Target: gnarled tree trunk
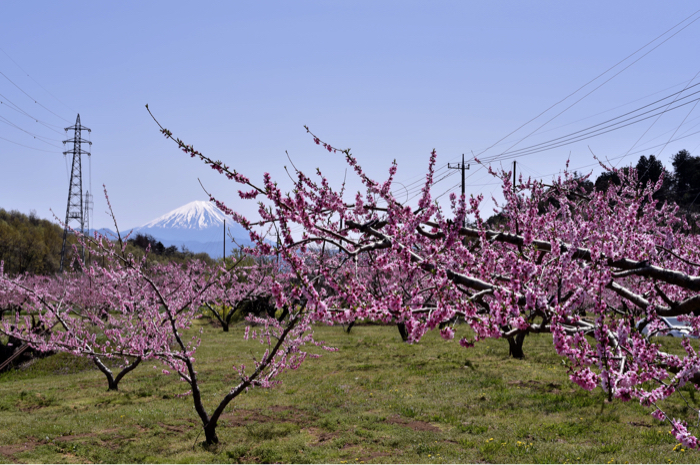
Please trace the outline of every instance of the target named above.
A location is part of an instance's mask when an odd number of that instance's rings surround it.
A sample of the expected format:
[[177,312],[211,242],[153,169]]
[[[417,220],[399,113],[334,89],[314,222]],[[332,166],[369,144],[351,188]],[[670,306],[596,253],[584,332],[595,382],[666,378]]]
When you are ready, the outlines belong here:
[[98,368],[106,377],[108,381],[108,391],[117,391],[120,380],[128,373],[133,370],[139,365],[142,360],[141,357],[137,357],[133,362],[129,364],[125,367],[114,377],[113,373],[97,356],[93,356],[93,361]]

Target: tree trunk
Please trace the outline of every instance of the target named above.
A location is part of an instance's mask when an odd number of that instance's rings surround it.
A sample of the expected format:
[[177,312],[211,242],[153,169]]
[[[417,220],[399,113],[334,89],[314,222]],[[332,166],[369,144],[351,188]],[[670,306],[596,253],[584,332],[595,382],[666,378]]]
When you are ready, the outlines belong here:
[[219,443],[219,439],[216,433],[216,424],[212,424],[211,422],[206,426],[204,427],[204,431],[206,443],[210,445]]
[[112,372],[97,356],[93,356],[93,361],[100,371],[106,376],[108,383],[108,391],[118,391],[118,385],[121,379],[128,373],[133,370],[139,365],[142,360],[141,357],[137,357],[134,361],[121,370],[115,378]]
[[355,320],[354,320],[350,322],[347,328],[346,330],[345,328],[345,331],[348,335],[351,331],[351,330],[355,323]]
[[508,337],[509,349],[509,355],[517,359],[524,359],[523,344],[525,339],[526,333],[520,333],[515,336]]
[[402,339],[405,343],[408,339],[408,332],[406,328],[405,323],[402,322],[397,324],[398,329]]
[[137,357],[133,362],[122,369],[118,374],[115,379],[115,390],[118,390],[117,386],[120,381],[125,375],[131,371],[132,371],[141,363],[142,359],[141,357]]
[[221,324],[224,332],[228,332],[229,330],[229,326],[230,320],[232,315],[231,314],[233,310],[230,312],[227,318],[222,318],[218,311],[214,308],[208,303],[206,303],[206,305],[211,312]]

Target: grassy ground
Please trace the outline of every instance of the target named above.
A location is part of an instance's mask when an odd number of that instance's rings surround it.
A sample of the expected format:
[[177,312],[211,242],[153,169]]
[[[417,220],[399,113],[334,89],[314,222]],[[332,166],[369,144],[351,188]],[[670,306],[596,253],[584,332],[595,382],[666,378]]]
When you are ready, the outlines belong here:
[[[122,379],[119,392],[106,392],[106,380],[89,361],[61,354],[36,361],[28,366],[0,375],[0,462],[325,462],[348,463],[393,462],[521,462],[622,463],[627,462],[698,463],[699,453],[679,449],[669,431],[636,402],[608,404],[600,390],[588,393],[569,382],[562,361],[554,353],[549,335],[531,335],[525,340],[526,360],[509,359],[506,341],[488,341],[466,350],[431,333],[417,345],[402,344],[396,327],[356,326],[348,336],[338,327],[319,327],[316,336],[341,349],[336,353],[324,353],[321,359],[308,361],[298,370],[282,374],[282,384],[271,390],[252,390],[231,402],[217,431],[222,444],[210,448],[202,444],[201,427],[190,398],[175,397],[189,387],[153,368],[153,363],[142,366]],[[197,359],[205,402],[210,412],[235,380],[229,367],[261,349],[257,343],[242,341],[242,326],[225,333],[202,320],[205,332]],[[672,415],[688,418],[691,409],[680,404],[664,404]],[[689,390],[686,397],[694,408],[699,404]],[[678,341],[667,339],[663,344],[677,349]]]

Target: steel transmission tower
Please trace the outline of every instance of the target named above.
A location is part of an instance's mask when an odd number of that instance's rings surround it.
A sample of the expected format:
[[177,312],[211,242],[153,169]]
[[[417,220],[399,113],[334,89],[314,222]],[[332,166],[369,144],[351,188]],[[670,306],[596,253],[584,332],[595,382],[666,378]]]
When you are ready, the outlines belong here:
[[[91,146],[92,142],[82,139],[81,135],[83,130],[91,132],[91,129],[85,127],[80,124],[80,117],[78,113],[75,125],[64,129],[67,133],[70,129],[74,131],[74,138],[63,141],[63,144],[70,143],[74,144],[72,150],[63,152],[64,155],[72,154],[72,164],[68,196],[66,216],[63,238],[63,242],[61,254],[60,271],[63,271],[65,256],[69,221],[74,219],[78,220],[81,233],[84,233],[85,219],[85,213],[83,200],[82,183],[81,155],[85,154],[90,156],[90,152],[86,151],[82,149],[82,144],[87,144]],[[82,258],[84,261],[84,251],[81,246],[81,252]]]

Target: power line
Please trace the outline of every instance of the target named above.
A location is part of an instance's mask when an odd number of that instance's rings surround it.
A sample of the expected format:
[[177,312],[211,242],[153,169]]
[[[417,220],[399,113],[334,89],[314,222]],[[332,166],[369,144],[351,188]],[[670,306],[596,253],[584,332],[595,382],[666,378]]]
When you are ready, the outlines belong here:
[[698,103],[697,100],[694,106],[693,106],[676,129],[669,139],[660,151],[659,150],[658,156],[660,156],[662,152],[663,152],[670,141],[676,134],[680,128],[685,122],[688,117],[693,112],[696,107]]
[[56,151],[40,149],[12,141],[3,137],[0,137],[0,139],[4,140],[13,144],[25,147],[33,150],[50,153],[56,153]]
[[690,152],[691,154],[695,152],[695,150],[699,149],[697,148],[700,147],[700,144],[699,144],[693,149],[694,150]]
[[44,87],[24,70],[4,49],[0,48],[0,52],[1,51],[21,70],[40,87],[51,96],[60,103],[73,112],[77,113],[77,111],[73,109],[58,98]]
[[[562,125],[542,131],[538,134],[543,134],[557,130],[585,120],[590,119],[629,105],[682,85],[684,89],[680,91],[669,95],[650,104],[657,103],[677,94],[681,94],[686,90],[694,86],[688,87],[688,82],[684,81],[655,92],[608,109]],[[407,189],[416,184],[423,184],[425,180],[425,173],[402,179],[402,189]],[[436,170],[435,174],[440,175],[447,171],[447,164]],[[496,144],[491,147],[514,142],[511,140]],[[447,161],[450,162],[458,159],[456,156]],[[417,179],[409,183],[405,181]],[[395,196],[398,191],[392,191]],[[481,153],[488,149],[484,149]],[[639,109],[633,111],[638,111]]]
[[[624,154],[614,157],[607,157],[606,160],[615,160],[624,158],[630,155],[635,155],[659,147],[664,146],[671,142],[675,142],[692,136],[700,133],[700,130],[676,138],[669,141],[640,149],[634,152]],[[568,168],[568,171],[577,170],[594,166],[600,165],[600,162],[599,162]],[[559,174],[561,174],[561,170],[559,172],[543,174],[535,178],[541,179]],[[436,199],[457,188],[460,184],[456,184],[446,191],[439,195]],[[485,183],[487,184],[470,185],[470,187],[484,186],[500,184],[501,183]],[[700,147],[699,143],[694,150]]]
[[[402,189],[406,194],[414,192],[422,188],[426,181],[426,174],[421,174],[419,179],[415,181],[408,184],[402,184]],[[433,174],[433,178],[444,175],[448,170],[446,165],[436,170]],[[397,195],[397,191],[392,189],[391,193],[395,196]]]
[[[648,151],[655,148],[663,146],[670,142],[675,142],[692,136],[698,134],[700,134],[700,130],[691,133],[671,140],[665,143],[661,143],[656,145],[646,147],[638,150],[634,152],[624,154],[614,157],[606,157],[606,160],[614,160],[626,157],[626,156],[633,155]],[[569,168],[569,171],[584,168],[595,166],[599,165],[601,163],[598,162],[576,167]],[[542,175],[540,178],[556,175],[562,173],[561,172],[550,173]]]
[[653,48],[636,60],[611,77],[600,85],[563,110],[540,126],[535,130],[514,144],[508,149],[505,152],[509,151],[511,149],[546,125],[581,101],[620,74],[643,58],[654,50],[689,26],[700,18],[700,17],[694,20]]
[[[608,69],[583,85],[533,118],[529,120],[490,146],[480,152],[477,156],[486,152],[505,139],[540,117],[556,106],[563,102],[577,93],[615,68],[653,43],[697,14],[700,10],[697,10],[689,16],[649,42]],[[684,29],[698,19],[697,18],[678,31],[638,59],[626,67],[589,93],[561,112],[524,138],[514,144],[511,148],[518,144],[523,140],[539,130],[544,126],[595,91],[645,56],[649,53]]]
[[[485,149],[482,150],[477,156],[482,154],[504,141],[507,138],[544,114],[556,106],[563,102],[617,67],[652,44],[660,39],[664,36],[692,18],[693,16],[697,15],[700,10],[698,10],[693,13],[652,40],[612,66],[605,71],[583,85],[559,101],[552,105],[536,116],[520,126]],[[587,97],[611,80],[639,61],[660,46],[669,40],[699,19],[700,18],[696,18],[687,24],[647,52],[611,77],[591,91],[546,122],[528,135],[518,141],[505,151],[501,155],[507,154],[510,149],[514,147],[527,138],[537,132],[550,122]],[[404,190],[408,191],[407,187],[421,182],[423,179],[419,179],[404,187]],[[498,155],[490,159],[489,161],[495,161],[502,157]],[[530,148],[518,149],[524,151],[530,149],[535,146],[528,147]],[[558,128],[554,128],[543,132],[548,132]],[[511,158],[518,155],[512,155],[507,158]],[[642,99],[638,99],[629,103],[632,103]],[[676,86],[672,86],[666,89],[669,89]],[[538,152],[532,152],[528,154],[537,153]],[[620,106],[612,108],[614,109],[620,107]],[[554,140],[562,139],[560,137]],[[559,126],[564,128],[565,125]],[[557,147],[549,147],[553,149]],[[573,124],[572,122],[567,125]],[[606,112],[598,113],[601,114]],[[598,114],[591,116],[592,117]]]
[[[684,91],[687,86],[689,84],[684,81],[683,82],[670,86],[658,91],[611,108],[577,120],[539,132],[539,134],[542,134],[554,131],[558,129],[572,125],[579,122],[599,116],[617,109],[625,107],[639,101],[641,101],[653,96],[682,85],[686,86],[684,89]],[[511,141],[507,141],[503,144],[513,142]]]
[[[584,140],[599,136],[643,121],[658,115],[671,111],[700,100],[700,97],[674,107],[669,108],[643,118],[635,119],[640,116],[659,109],[660,107],[650,110],[641,114],[604,127],[593,131],[576,136],[575,134],[585,131],[596,126],[594,126],[554,139],[510,152],[505,152],[484,161],[489,162],[510,159],[521,156],[530,155],[560,147]],[[621,124],[628,121],[632,121],[625,124]]]
[[[687,86],[686,80],[682,82],[678,83],[647,95],[627,102],[623,104],[605,110],[565,124],[539,132],[539,134],[542,134],[554,131],[591,118],[608,113],[619,108],[622,108],[637,102],[682,85]],[[492,147],[494,147],[514,142],[510,140],[498,143]],[[453,157],[448,161],[453,161],[457,160],[457,157]],[[413,179],[417,176],[415,176],[405,179]],[[486,150],[485,148],[481,153]]]
[[[423,191],[424,185],[422,185],[409,191],[410,196],[407,196],[406,202],[410,201],[419,196],[422,195]],[[431,189],[438,184],[443,181],[455,175],[456,175],[456,171],[452,171],[454,172],[450,172],[432,183],[430,187]]]
[[[403,182],[410,179],[418,178],[417,180],[410,182],[412,183],[405,184],[405,187],[409,187],[419,183],[424,183],[426,179],[426,175],[427,174],[423,173],[418,175],[407,178],[402,181]],[[448,170],[447,165],[443,165],[435,170],[434,176],[438,176],[444,174]]]
[[10,79],[10,78],[0,71],[0,74],[16,87],[23,93],[37,104],[43,108],[57,117],[67,122],[68,123],[70,123],[70,121],[66,119],[55,113],[46,107],[31,96],[25,91]]
[[[1,99],[2,97],[6,101],[0,101],[0,104],[4,104],[8,108],[32,119],[36,122],[45,126],[58,134],[63,134],[55,129],[51,128],[51,126],[58,128],[62,128],[62,126],[55,125],[48,123],[44,122],[41,120],[31,115],[16,104],[10,100],[2,94],[0,94]],[[9,103],[13,106],[8,106],[5,102]]]
[[[623,155],[613,159],[617,159],[621,160],[627,157],[628,154],[631,155],[646,151],[646,150],[660,146],[662,144],[656,145],[658,146],[653,146],[630,153],[629,150]],[[647,139],[647,143],[651,142],[662,137],[667,134],[672,132],[672,130],[668,130],[648,140]],[[698,123],[685,130],[681,135],[684,136],[690,131],[697,127],[700,123]],[[700,116],[697,116],[688,122],[694,121],[700,118]],[[676,141],[684,137],[679,137]],[[617,166],[618,163],[612,165]],[[695,134],[696,133],[690,134],[688,136]]]
[[[660,114],[644,132],[630,148],[628,152],[632,150],[642,139],[648,132],[660,119],[663,114]],[[688,87],[695,79],[700,72],[698,72],[685,86],[683,90],[687,89]],[[669,106],[677,100],[678,96],[675,97],[673,101],[668,104]]]
[[57,141],[54,139],[50,139],[31,132],[25,130],[10,121],[6,118],[0,115],[0,122],[4,123],[30,135],[34,138],[39,140],[47,144],[60,149],[61,147],[50,143],[46,140],[52,140]]

